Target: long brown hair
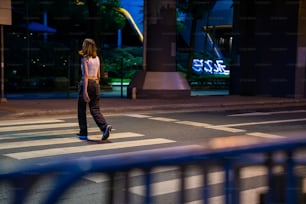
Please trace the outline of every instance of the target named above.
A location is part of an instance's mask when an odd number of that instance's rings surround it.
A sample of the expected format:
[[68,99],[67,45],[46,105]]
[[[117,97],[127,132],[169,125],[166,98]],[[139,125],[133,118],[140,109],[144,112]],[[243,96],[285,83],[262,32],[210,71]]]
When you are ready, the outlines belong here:
[[82,51],[81,49],[78,53],[82,56],[87,57],[91,57],[95,58],[97,55],[97,49],[96,44],[94,40],[89,38],[85,38],[87,39],[84,39],[82,46]]

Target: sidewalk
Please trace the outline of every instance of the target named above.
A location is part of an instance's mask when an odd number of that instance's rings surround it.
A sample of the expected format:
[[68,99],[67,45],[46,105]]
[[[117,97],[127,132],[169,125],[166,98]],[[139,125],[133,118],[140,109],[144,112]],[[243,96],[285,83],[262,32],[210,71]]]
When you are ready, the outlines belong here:
[[[105,97],[101,96],[101,111],[105,114],[130,113],[153,111],[165,111],[169,110],[173,111],[190,110],[225,110],[259,108],[302,106],[306,106],[306,99],[282,98],[271,97],[253,96],[221,95],[224,93],[220,91],[218,96],[216,92],[210,92],[206,93],[200,92],[193,93],[189,98],[175,99],[129,99],[125,97]],[[75,95],[69,98],[68,99],[64,92],[60,98],[58,93],[57,97],[51,96],[43,98],[34,98],[28,95],[23,95],[19,97],[7,97],[7,103],[0,103],[0,120],[39,116],[47,117],[53,115],[76,115],[77,111],[77,100]],[[207,95],[209,94],[216,94],[214,95]]]

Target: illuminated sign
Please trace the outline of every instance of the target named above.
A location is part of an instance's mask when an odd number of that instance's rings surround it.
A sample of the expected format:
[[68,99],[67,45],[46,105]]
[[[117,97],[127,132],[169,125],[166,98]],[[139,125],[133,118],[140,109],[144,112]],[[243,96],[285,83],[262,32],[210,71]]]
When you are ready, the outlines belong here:
[[212,60],[194,59],[192,64],[192,68],[197,74],[201,74],[222,75],[229,75],[231,71],[227,70],[227,66],[225,65],[223,60],[216,60],[214,61]]

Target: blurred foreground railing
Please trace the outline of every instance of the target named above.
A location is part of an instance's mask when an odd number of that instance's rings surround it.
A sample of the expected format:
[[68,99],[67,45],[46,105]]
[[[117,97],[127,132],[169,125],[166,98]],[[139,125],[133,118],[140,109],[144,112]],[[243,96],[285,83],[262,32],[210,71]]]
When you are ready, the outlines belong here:
[[[86,175],[96,172],[107,174],[109,178],[106,195],[102,203],[122,203],[126,204],[131,203],[131,198],[129,173],[134,169],[139,169],[143,171],[143,178],[145,186],[144,197],[140,203],[154,203],[152,192],[152,187],[153,179],[151,170],[157,167],[175,166],[179,169],[180,181],[178,198],[172,203],[187,203],[186,174],[190,165],[195,166],[201,169],[202,181],[200,202],[205,204],[210,203],[211,191],[208,180],[209,170],[214,167],[221,167],[224,172],[222,203],[229,204],[237,204],[241,203],[241,186],[240,169],[245,167],[256,166],[263,166],[266,170],[266,179],[267,191],[260,196],[260,203],[266,204],[279,203],[293,204],[304,203],[300,185],[303,176],[299,175],[297,168],[306,165],[305,158],[306,142],[306,138],[297,138],[274,140],[255,139],[251,137],[238,136],[236,137],[216,138],[209,141],[202,145],[195,145],[159,150],[150,150],[125,154],[74,159],[62,161],[50,162],[40,166],[30,166],[11,172],[0,173],[0,183],[6,183],[9,193],[11,193],[13,198],[10,203],[20,204],[26,202],[29,193],[38,181],[47,176],[53,175],[53,187],[39,203],[57,203],[62,195],[74,184]],[[274,181],[276,175],[275,171],[275,167],[282,167],[283,171],[276,176],[284,181],[284,185],[276,189]],[[124,175],[120,189],[116,187],[115,177],[119,173]],[[118,194],[117,190],[123,194],[120,202],[116,200]]]

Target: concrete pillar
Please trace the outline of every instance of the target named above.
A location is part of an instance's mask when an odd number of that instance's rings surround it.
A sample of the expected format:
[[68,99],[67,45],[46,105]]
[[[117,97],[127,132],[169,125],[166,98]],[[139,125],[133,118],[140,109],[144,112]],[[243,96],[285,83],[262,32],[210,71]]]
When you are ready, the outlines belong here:
[[190,87],[187,81],[182,74],[176,71],[176,0],[144,0],[144,38],[143,71],[136,74],[128,88],[128,96],[130,96],[133,88],[137,88],[137,98],[167,98],[190,97]]
[[306,66],[306,0],[300,0],[299,2],[298,23],[298,32],[297,47],[297,51],[295,79],[295,98],[305,98],[306,96],[306,82],[305,84],[306,76],[306,70],[305,72]]
[[265,1],[247,0],[249,1],[239,0],[234,8],[236,13],[234,22],[239,24],[239,32],[237,50],[238,55],[240,59],[238,68],[231,69],[231,77],[236,76],[232,80],[235,85],[231,90],[231,94],[252,95],[262,95],[280,97],[295,97],[297,51],[297,40],[300,35],[298,26],[299,16],[299,3],[288,1],[283,1],[269,0]]

